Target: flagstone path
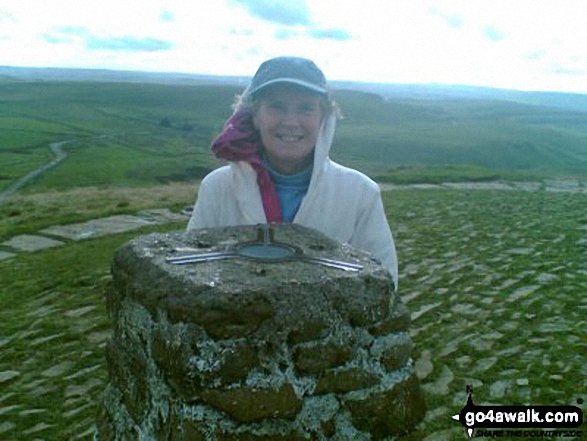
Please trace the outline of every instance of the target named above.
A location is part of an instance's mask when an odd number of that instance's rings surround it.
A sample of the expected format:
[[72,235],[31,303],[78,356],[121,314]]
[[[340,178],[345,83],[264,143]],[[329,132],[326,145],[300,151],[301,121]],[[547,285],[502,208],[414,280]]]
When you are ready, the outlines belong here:
[[553,179],[543,182],[502,182],[498,181],[478,182],[449,182],[438,184],[413,184],[403,185],[383,183],[379,184],[380,188],[385,191],[411,188],[414,189],[444,189],[480,190],[528,191],[533,192],[543,190],[549,192],[559,192],[580,193],[587,194],[587,182],[574,179]]
[[[35,235],[20,235],[0,243],[0,261],[15,257],[17,252],[37,251],[63,245],[59,238],[75,241],[135,230],[145,226],[177,221],[188,220],[190,207],[180,213],[173,213],[166,209],[145,210],[134,215],[117,215],[75,224],[51,226],[40,231]],[[510,183],[496,182],[469,182],[434,184],[418,184],[400,185],[383,183],[379,184],[382,191],[413,189],[444,189],[524,191],[534,192],[542,190],[548,192],[563,192],[587,194],[587,183],[572,179],[565,180],[552,180],[544,183],[534,182],[514,182]],[[56,157],[55,162],[46,166],[54,166],[66,158],[60,148],[65,142],[51,144],[52,149],[57,149],[55,153]]]
[[34,235],[19,235],[0,243],[6,250],[0,250],[0,260],[9,259],[15,257],[17,252],[31,252],[64,245],[64,240],[76,241],[131,231],[144,227],[172,222],[188,221],[188,212],[174,213],[167,209],[153,209],[139,212],[135,215],[116,215],[75,224],[51,226],[40,231]]
[[[453,192],[449,198],[423,198],[412,213],[405,204],[393,228],[401,252],[400,290],[412,316],[411,334],[415,343],[414,364],[430,406],[424,422],[424,441],[466,440],[464,427],[449,418],[464,406],[466,399],[465,384],[473,387],[478,404],[577,404],[580,399],[587,400],[587,216],[583,185],[570,186],[550,190],[551,198],[544,205],[537,199],[494,198],[487,201],[500,204],[498,217],[492,218],[484,206],[469,204],[463,192]],[[94,398],[106,386],[105,362],[90,361],[97,351],[102,351],[110,333],[104,317],[104,308],[96,302],[84,302],[80,293],[93,291],[92,280],[81,278],[79,292],[65,293],[50,287],[22,303],[22,328],[10,335],[0,335],[0,441],[50,441],[55,411],[68,425],[60,440],[92,440]],[[39,245],[53,246],[172,221],[188,220],[187,213],[176,214],[166,210],[151,210],[131,216],[114,216],[71,225],[50,227],[38,232],[39,242],[18,235],[3,243],[1,255],[44,251]],[[56,410],[37,404],[48,393],[63,397]],[[84,338],[91,350],[72,353],[75,339]],[[543,217],[532,217],[527,213],[545,209]],[[54,322],[63,323],[59,329],[51,328]],[[540,190],[527,188],[513,194]],[[560,192],[576,193],[572,198]],[[31,421],[23,430],[22,421]],[[97,275],[107,279],[109,274]]]

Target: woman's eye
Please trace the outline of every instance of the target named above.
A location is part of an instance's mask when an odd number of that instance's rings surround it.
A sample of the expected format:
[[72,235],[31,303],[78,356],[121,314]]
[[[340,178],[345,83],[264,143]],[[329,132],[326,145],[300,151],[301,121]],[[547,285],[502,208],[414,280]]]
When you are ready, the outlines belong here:
[[299,115],[312,115],[317,111],[318,107],[311,103],[295,105],[292,106],[282,102],[267,102],[266,107],[271,111],[275,113],[283,114],[288,113],[295,113]]

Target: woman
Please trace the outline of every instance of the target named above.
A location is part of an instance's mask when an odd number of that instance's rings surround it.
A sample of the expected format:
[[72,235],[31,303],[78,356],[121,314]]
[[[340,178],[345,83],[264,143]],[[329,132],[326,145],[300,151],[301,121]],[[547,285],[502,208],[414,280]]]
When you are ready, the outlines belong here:
[[330,96],[324,75],[311,60],[294,57],[279,57],[263,62],[235,107],[235,111],[212,144],[212,150],[217,157],[230,161],[229,165],[219,168],[205,177],[200,186],[197,202],[188,225],[189,229],[278,222],[292,222],[316,229],[336,240],[370,252],[387,268],[397,289],[398,273],[395,245],[385,215],[378,185],[362,173],[331,161],[328,156],[333,138],[338,112]]

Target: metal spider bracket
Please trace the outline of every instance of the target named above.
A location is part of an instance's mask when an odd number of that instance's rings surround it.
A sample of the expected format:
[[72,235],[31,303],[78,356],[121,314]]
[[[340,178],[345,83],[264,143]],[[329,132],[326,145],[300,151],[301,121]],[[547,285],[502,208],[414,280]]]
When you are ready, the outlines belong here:
[[299,261],[317,264],[346,271],[359,271],[364,267],[359,264],[324,258],[307,256],[302,249],[293,245],[278,242],[274,240],[274,231],[270,224],[260,224],[257,230],[257,239],[254,241],[242,242],[236,245],[233,249],[220,251],[215,251],[204,253],[196,253],[168,256],[165,262],[175,265],[193,264],[198,263],[238,258],[244,258],[262,262],[272,263],[290,261]]

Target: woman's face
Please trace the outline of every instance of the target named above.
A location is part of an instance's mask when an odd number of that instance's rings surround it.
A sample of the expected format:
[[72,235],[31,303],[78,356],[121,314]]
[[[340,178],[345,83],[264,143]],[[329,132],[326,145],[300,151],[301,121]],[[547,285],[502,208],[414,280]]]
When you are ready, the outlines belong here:
[[276,85],[261,93],[254,116],[254,124],[259,131],[266,154],[275,170],[283,174],[292,174],[302,171],[313,161],[313,153],[324,113],[322,109],[322,96],[295,85]]

